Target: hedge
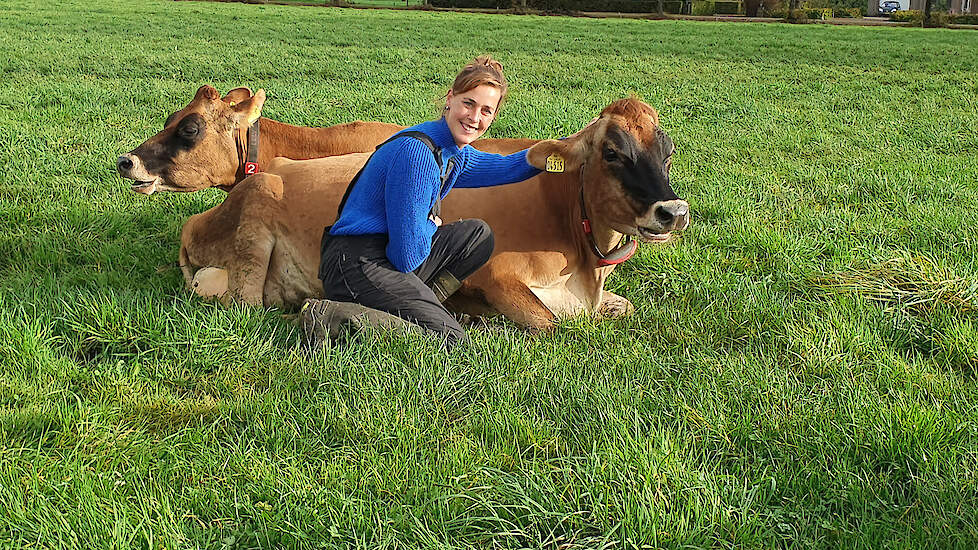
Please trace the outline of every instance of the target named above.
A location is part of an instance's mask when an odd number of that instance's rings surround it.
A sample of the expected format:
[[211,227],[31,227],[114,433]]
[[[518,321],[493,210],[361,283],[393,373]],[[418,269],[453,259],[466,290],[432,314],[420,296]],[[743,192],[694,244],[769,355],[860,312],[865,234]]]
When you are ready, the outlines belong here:
[[832,9],[832,13],[833,17],[840,18],[860,18],[864,16],[865,10],[864,8],[845,8],[837,7]]
[[[526,0],[526,8],[547,12],[564,13],[578,11],[631,13],[656,13],[658,9],[658,0]],[[522,0],[429,0],[431,5],[435,7],[508,9],[522,7]],[[666,13],[681,13],[683,6],[683,0],[667,0],[662,3]],[[740,2],[726,1],[717,1],[717,13],[726,13],[719,11],[722,5],[732,5],[735,13]]]
[[741,3],[738,1],[733,1],[719,0],[714,2],[715,10],[715,14],[730,15],[734,15],[739,13]]
[[951,23],[957,24],[972,25],[978,25],[978,14],[964,14],[958,15],[950,16],[949,21]]
[[492,9],[510,9],[512,7],[512,0],[429,0],[429,4],[434,7],[451,8],[469,8]]
[[[900,10],[890,14],[890,20],[900,22],[907,22],[915,24],[923,24],[924,14],[921,10]],[[936,27],[940,27],[947,26],[948,23],[956,23],[956,18],[952,18],[945,12],[932,11],[929,26]]]
[[[527,0],[527,7],[547,12],[568,12],[579,11],[633,13],[654,13],[658,11],[658,0]],[[677,0],[663,1],[665,13],[679,13],[683,3]]]

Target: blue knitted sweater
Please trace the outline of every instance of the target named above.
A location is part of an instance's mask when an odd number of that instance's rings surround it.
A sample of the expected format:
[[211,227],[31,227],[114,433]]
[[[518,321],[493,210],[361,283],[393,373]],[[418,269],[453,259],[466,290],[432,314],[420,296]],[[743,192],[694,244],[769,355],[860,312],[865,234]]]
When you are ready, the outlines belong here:
[[[386,250],[387,257],[397,270],[407,272],[415,270],[430,254],[432,238],[437,227],[428,217],[442,183],[439,170],[432,151],[419,139],[404,137],[386,144],[376,151],[360,176],[330,234],[343,235],[387,234],[389,238]],[[444,119],[419,124],[408,129],[423,132],[442,150],[443,167],[448,167],[449,159],[454,158],[454,167],[446,182],[444,195],[454,187],[468,188],[494,186],[522,181],[540,173],[526,161],[526,150],[505,156],[482,152],[469,146],[458,147]]]

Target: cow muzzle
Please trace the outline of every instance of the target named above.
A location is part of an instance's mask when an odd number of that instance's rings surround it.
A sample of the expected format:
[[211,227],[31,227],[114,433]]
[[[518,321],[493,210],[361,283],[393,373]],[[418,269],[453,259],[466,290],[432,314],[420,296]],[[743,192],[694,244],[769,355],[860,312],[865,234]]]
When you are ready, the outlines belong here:
[[148,195],[153,193],[160,180],[159,176],[153,175],[148,172],[139,157],[131,153],[118,157],[116,167],[119,175],[135,182],[131,186],[132,191]]
[[668,240],[671,232],[684,230],[688,227],[690,219],[689,206],[686,201],[678,199],[654,203],[645,219],[640,220],[638,227],[638,236],[648,242],[663,242]]

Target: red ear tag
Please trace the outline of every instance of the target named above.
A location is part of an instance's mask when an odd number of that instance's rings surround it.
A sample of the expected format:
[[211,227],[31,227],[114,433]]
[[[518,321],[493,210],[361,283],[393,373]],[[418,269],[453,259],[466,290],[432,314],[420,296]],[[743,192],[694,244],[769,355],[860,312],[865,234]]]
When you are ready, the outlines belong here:
[[255,174],[259,172],[259,167],[258,163],[254,162],[245,162],[244,173],[247,175],[251,175]]

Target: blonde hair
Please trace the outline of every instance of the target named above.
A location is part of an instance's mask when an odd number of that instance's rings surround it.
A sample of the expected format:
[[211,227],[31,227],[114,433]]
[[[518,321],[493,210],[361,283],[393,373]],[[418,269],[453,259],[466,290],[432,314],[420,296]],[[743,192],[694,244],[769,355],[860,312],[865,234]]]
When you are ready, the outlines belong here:
[[481,85],[487,85],[497,88],[500,92],[499,106],[501,106],[507,94],[508,85],[504,76],[502,64],[487,54],[476,58],[465,66],[457,75],[451,88],[451,92],[455,95],[467,92]]

